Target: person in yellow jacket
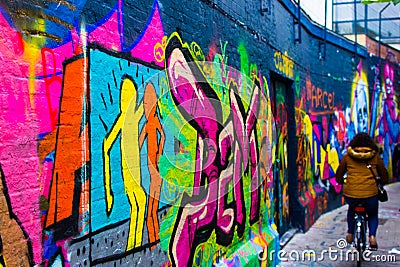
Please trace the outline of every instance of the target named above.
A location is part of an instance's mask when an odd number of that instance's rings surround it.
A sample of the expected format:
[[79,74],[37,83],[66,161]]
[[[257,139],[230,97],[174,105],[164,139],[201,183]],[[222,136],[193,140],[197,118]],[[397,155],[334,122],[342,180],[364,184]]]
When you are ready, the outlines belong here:
[[[376,180],[367,165],[369,164],[376,177],[380,177],[380,184],[388,184],[388,172],[382,160],[379,155],[377,146],[373,139],[366,133],[361,132],[356,134],[350,142],[346,153],[343,157],[336,171],[336,181],[340,184],[344,184],[343,189],[344,199],[349,206],[347,214],[347,223],[348,227],[346,240],[349,244],[353,241],[354,223],[353,219],[355,214],[352,207],[355,202],[362,201],[366,204],[366,210],[368,217],[369,240],[371,249],[378,249],[376,238],[376,234],[378,226],[378,212],[379,204],[377,196],[378,190]],[[347,174],[346,179],[343,177]]]

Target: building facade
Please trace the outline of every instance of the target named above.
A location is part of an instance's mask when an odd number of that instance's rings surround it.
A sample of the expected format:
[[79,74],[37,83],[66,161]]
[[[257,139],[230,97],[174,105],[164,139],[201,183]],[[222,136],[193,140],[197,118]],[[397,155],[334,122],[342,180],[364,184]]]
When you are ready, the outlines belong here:
[[0,57],[2,72],[0,80],[0,162],[1,166],[0,215],[0,266],[202,266],[274,266],[279,262],[275,254],[285,233],[292,228],[307,231],[320,215],[343,204],[340,185],[336,184],[334,174],[350,140],[358,132],[368,132],[378,143],[393,182],[399,179],[400,66],[395,63],[372,56],[362,47],[313,23],[290,0],[270,1],[214,0],[167,1],[163,0],[51,1],[24,0],[3,2],[0,11]]

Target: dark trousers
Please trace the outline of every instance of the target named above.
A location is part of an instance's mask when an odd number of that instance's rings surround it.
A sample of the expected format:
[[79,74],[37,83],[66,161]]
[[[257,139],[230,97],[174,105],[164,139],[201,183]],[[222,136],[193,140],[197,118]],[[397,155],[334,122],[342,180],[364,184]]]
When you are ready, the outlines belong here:
[[378,212],[379,204],[377,196],[372,197],[368,198],[354,198],[346,197],[345,195],[345,200],[346,202],[349,206],[347,213],[347,220],[348,228],[347,232],[350,233],[354,233],[354,229],[355,225],[354,220],[355,213],[353,208],[352,207],[354,203],[362,201],[362,202],[366,203],[366,210],[368,217],[368,221],[369,235],[376,236],[376,234],[378,226]]

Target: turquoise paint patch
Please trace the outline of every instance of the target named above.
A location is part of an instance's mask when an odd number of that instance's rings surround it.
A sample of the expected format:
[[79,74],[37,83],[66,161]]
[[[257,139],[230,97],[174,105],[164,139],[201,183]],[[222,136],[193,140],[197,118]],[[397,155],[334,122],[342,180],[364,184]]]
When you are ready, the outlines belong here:
[[[129,218],[130,206],[125,192],[121,169],[121,158],[120,135],[110,150],[111,186],[114,197],[113,209],[109,216],[106,213],[105,191],[103,167],[103,149],[102,147],[104,138],[111,128],[120,112],[120,89],[122,78],[125,75],[132,77],[137,87],[138,98],[137,103],[142,101],[145,86],[150,79],[158,74],[160,70],[152,68],[107,54],[98,50],[90,50],[90,117],[90,134],[91,182],[91,202],[90,200],[91,227],[93,232],[107,226],[117,223]],[[143,188],[148,191],[150,180],[147,165],[147,151],[145,143],[141,151],[141,179]],[[139,124],[139,131],[142,129],[145,117],[143,116]],[[157,83],[153,83],[157,94],[159,94],[159,87]]]

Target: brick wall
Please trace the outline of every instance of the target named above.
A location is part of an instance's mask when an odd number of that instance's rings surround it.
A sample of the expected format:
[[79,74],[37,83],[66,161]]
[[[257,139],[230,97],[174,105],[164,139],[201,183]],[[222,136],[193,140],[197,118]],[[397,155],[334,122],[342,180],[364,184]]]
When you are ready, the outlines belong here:
[[[342,37],[329,33],[324,43],[322,28],[301,17],[301,42],[295,42],[297,31],[293,22],[297,13],[292,1],[272,1],[268,11],[261,12],[261,1],[87,1],[41,2],[25,0],[1,4],[0,26],[1,74],[0,83],[0,157],[2,186],[0,192],[0,266],[32,266],[38,264],[49,266],[211,266],[228,265],[241,266],[276,265],[278,261],[275,254],[287,231],[295,227],[306,231],[321,214],[341,205],[341,187],[334,182],[334,173],[349,141],[358,131],[365,131],[375,138],[382,149],[382,156],[394,182],[398,178],[399,106],[399,66],[386,60],[380,61]],[[368,121],[358,120],[358,112],[368,112]]]

